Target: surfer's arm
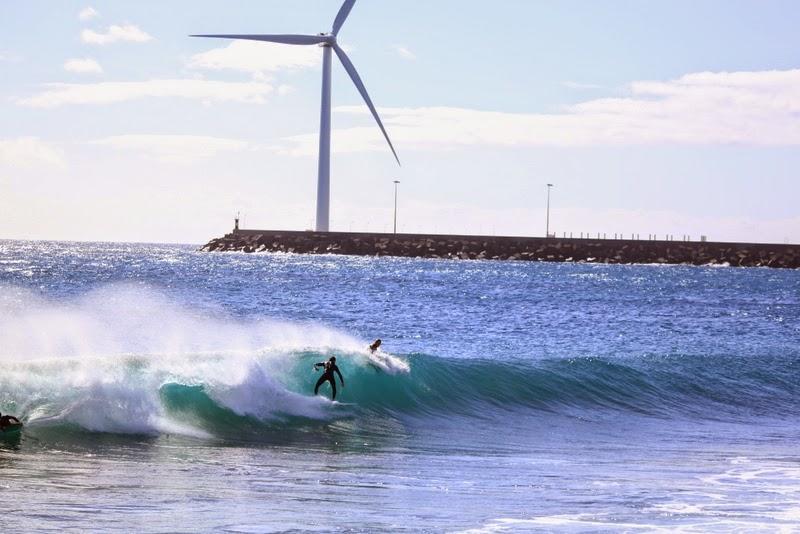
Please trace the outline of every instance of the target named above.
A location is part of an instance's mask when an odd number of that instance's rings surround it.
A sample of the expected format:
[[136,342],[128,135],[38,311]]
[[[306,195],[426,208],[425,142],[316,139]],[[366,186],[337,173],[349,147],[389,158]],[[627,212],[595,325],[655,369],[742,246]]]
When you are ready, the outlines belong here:
[[335,366],[334,371],[338,374],[342,387],[344,387],[344,383],[342,375],[339,370],[337,366],[336,368]]
[[314,369],[318,369],[320,367],[324,367],[325,363],[323,362],[318,362],[313,365]]

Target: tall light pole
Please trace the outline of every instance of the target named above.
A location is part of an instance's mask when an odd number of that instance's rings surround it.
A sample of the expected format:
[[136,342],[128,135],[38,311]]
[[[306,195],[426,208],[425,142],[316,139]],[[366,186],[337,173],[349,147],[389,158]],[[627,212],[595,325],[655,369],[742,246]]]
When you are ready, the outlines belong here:
[[554,184],[547,183],[547,200],[546,223],[546,238],[550,237],[549,229],[550,207],[550,191]]
[[400,182],[401,181],[395,180],[393,181],[394,185],[394,223],[393,227],[394,231],[393,233],[397,234],[397,187]]

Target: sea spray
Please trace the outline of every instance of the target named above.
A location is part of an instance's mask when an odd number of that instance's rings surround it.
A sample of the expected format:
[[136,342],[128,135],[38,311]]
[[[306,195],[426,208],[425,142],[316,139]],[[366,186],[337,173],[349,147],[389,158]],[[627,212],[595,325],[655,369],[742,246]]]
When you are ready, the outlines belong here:
[[260,319],[252,321],[228,317],[214,309],[189,309],[174,302],[154,290],[124,284],[104,287],[70,301],[54,303],[21,288],[4,288],[0,302],[0,357],[8,363],[0,379],[2,407],[26,414],[30,426],[68,423],[92,431],[123,433],[157,433],[165,431],[193,433],[192,428],[173,416],[164,404],[164,385],[176,384],[200,388],[224,410],[265,421],[287,416],[323,419],[330,415],[330,402],[288,390],[280,381],[292,363],[292,353],[312,349],[319,359],[333,353],[364,351],[367,343],[320,325]]
[[46,299],[29,290],[0,286],[0,358],[19,360],[60,357],[84,357],[92,355],[190,354],[223,352],[248,354],[269,350],[288,350],[307,347],[323,350],[329,346],[355,351],[362,350],[366,343],[346,334],[309,321],[301,323],[262,318],[254,319],[234,318],[213,305],[191,308],[170,299],[157,290],[128,284],[111,284],[65,301]]

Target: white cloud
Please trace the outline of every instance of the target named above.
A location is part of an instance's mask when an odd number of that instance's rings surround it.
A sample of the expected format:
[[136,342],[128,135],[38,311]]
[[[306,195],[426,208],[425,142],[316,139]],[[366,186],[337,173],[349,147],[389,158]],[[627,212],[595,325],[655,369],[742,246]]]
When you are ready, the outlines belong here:
[[300,69],[314,67],[321,63],[322,53],[318,46],[293,46],[264,42],[237,40],[225,46],[194,55],[189,60],[188,67],[193,69],[212,70],[232,70],[254,74],[261,74],[286,69]]
[[89,58],[85,58],[81,59],[77,58],[73,58],[66,61],[64,65],[64,69],[69,72],[82,73],[102,73],[103,71],[102,67],[96,60]]
[[148,42],[154,38],[136,26],[131,24],[121,25],[111,25],[105,33],[99,33],[92,30],[83,30],[81,34],[82,41],[89,44],[96,44],[103,45],[118,42]]
[[561,82],[563,86],[570,89],[581,90],[595,90],[604,89],[604,87],[600,85],[583,83],[571,81]]
[[129,150],[144,153],[152,157],[166,161],[180,163],[190,163],[200,159],[210,158],[225,152],[240,152],[256,148],[248,142],[240,140],[205,136],[185,135],[120,135],[91,141],[91,144],[122,150]]
[[407,60],[416,60],[416,55],[410,51],[407,47],[400,45],[395,45],[394,48],[400,57]]
[[7,51],[0,50],[0,62],[4,62],[15,63],[21,61],[21,57],[14,53]]
[[[379,110],[397,149],[449,149],[468,146],[615,146],[653,144],[740,144],[760,146],[800,146],[800,69],[797,70],[724,73],[695,73],[667,82],[640,81],[630,84],[628,97],[592,99],[567,108],[560,114],[520,114],[445,107],[415,108],[387,108]],[[339,130],[333,135],[334,149],[340,152],[387,149],[377,127],[370,125]],[[296,154],[315,154],[316,134],[287,138],[286,152]],[[369,114],[365,106],[335,108],[338,113]]]
[[92,6],[88,6],[80,11],[78,15],[79,20],[86,21],[90,20],[99,16],[99,14]]
[[28,168],[38,166],[65,167],[65,162],[61,150],[52,145],[44,142],[35,137],[20,137],[12,139],[0,139],[0,165],[5,165],[16,168]]
[[166,97],[174,97],[198,100],[202,102],[236,102],[260,104],[265,102],[265,98],[273,92],[272,84],[253,82],[241,83],[188,79],[164,79],[135,82],[105,82],[85,84],[47,84],[45,90],[32,96],[17,100],[18,105],[40,108],[53,108],[65,105],[88,104],[109,104],[145,98]]

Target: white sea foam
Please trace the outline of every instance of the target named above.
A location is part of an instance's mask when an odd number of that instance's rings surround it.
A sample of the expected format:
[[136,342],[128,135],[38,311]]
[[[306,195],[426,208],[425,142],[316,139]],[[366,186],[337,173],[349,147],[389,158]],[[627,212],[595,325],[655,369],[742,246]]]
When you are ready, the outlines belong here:
[[528,519],[506,518],[499,518],[491,520],[481,527],[459,531],[458,534],[489,534],[538,531],[550,531],[557,527],[561,529],[569,527],[583,530],[590,529],[594,531],[598,529],[611,529],[615,531],[624,530],[639,530],[651,532],[669,532],[673,530],[654,525],[615,521],[610,518],[605,521],[594,516],[582,515],[558,514],[560,515],[542,516]]
[[796,531],[795,526],[790,524],[771,524],[766,522],[744,518],[735,518],[707,516],[690,521],[672,522],[659,518],[649,518],[643,517],[641,522],[630,521],[622,521],[616,516],[604,514],[558,514],[527,519],[509,518],[499,518],[490,520],[480,527],[456,531],[459,534],[501,534],[529,532],[551,532],[555,530],[571,532],[621,532],[681,533],[686,534],[701,534],[712,531],[729,532],[775,532],[788,533]]
[[373,353],[369,351],[362,352],[361,356],[365,356],[368,363],[377,367],[389,374],[397,374],[410,372],[410,367],[408,363],[397,357],[379,350],[378,350]]
[[274,378],[267,375],[258,363],[252,362],[242,380],[235,384],[223,386],[215,385],[210,388],[210,395],[217,401],[237,414],[251,416],[264,420],[271,419],[285,415],[298,416],[320,419],[324,418],[329,414],[328,410],[330,403],[321,397],[310,397],[289,391]]

